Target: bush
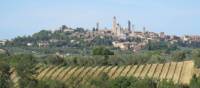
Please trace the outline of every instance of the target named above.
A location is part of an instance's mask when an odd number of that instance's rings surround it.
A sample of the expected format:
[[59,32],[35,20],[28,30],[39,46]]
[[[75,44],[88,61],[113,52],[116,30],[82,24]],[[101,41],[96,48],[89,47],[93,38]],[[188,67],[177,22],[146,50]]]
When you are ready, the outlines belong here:
[[200,86],[200,77],[193,76],[193,77],[190,83],[189,87],[192,88],[199,88]]
[[109,55],[114,55],[114,52],[111,52],[110,50],[103,47],[97,47],[95,48],[94,48],[92,52],[94,56],[95,55],[106,55],[104,56]]
[[159,81],[158,88],[181,88],[177,85],[173,83],[175,82],[171,81],[164,80],[160,82]]
[[111,81],[111,87],[114,88],[129,88],[132,84],[133,83],[134,83],[138,80],[136,79],[129,78],[121,77],[120,78],[116,78],[116,79]]
[[50,55],[45,58],[45,63],[49,64],[58,65],[64,64],[64,59],[63,58],[56,55]]
[[20,87],[23,88],[34,88],[33,85],[35,85],[36,81],[33,76],[35,73],[35,69],[34,69],[37,63],[36,59],[33,55],[25,54],[22,54],[18,55],[14,55],[10,57],[10,65],[14,67],[17,73],[17,77],[18,76],[20,77],[19,82]]
[[37,88],[70,88],[68,87],[63,83],[59,81],[53,80],[40,80],[42,81],[38,81],[38,84],[34,87]]
[[199,60],[200,56],[200,49],[195,49],[197,50],[193,50],[192,53],[192,58],[195,62],[195,66],[198,68],[200,68],[200,58]]
[[91,81],[91,85],[94,85],[95,87],[96,88],[110,88],[109,84],[110,86],[109,77],[106,73],[103,73],[99,75],[96,79],[92,79]]
[[9,65],[2,61],[0,61],[0,88],[10,88],[11,83],[10,78],[10,71],[9,73],[10,69]]

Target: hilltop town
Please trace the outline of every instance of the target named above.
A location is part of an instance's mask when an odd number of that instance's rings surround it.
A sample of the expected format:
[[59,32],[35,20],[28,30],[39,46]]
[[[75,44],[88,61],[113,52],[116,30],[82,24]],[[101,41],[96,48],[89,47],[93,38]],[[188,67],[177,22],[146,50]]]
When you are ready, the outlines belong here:
[[[127,27],[122,27],[115,16],[113,17],[112,28],[106,28],[102,29],[99,22],[97,22],[95,27],[91,30],[87,30],[83,28],[72,28],[65,25],[53,30],[43,30],[28,36],[19,36],[10,40],[0,40],[0,80],[7,80],[5,83],[9,86],[1,88],[50,88],[73,88],[138,88],[165,88],[166,86],[170,88],[197,88],[195,86],[199,87],[200,71],[200,35],[185,35],[183,36],[169,35],[162,32],[158,33],[149,31],[146,27],[143,27],[142,32],[134,28],[134,24],[130,21],[127,22]],[[0,87],[5,86],[0,83]],[[130,83],[125,85],[122,83]]]
[[[113,17],[112,26],[111,28],[101,28],[99,22],[96,23],[96,27],[92,28],[92,30],[87,30],[83,28],[72,28],[65,25],[53,30],[43,30],[28,36],[19,36],[10,40],[0,40],[0,80],[10,80],[5,82],[8,86],[2,88],[24,88],[24,86],[33,86],[36,88],[49,88],[45,86],[50,86],[53,88],[113,88],[114,85],[120,85],[115,88],[125,88],[133,86],[137,88],[164,88],[167,86],[170,88],[197,88],[199,87],[200,71],[200,35],[187,35],[181,36],[173,35],[169,35],[162,32],[158,33],[150,31],[145,27],[140,31],[134,27],[131,21],[127,21],[127,27],[122,27],[115,16]],[[130,84],[123,85],[123,81]],[[0,87],[5,86],[0,83]],[[46,87],[39,87],[44,86]],[[26,87],[31,88],[33,87]]]
[[0,0],[0,58],[0,88],[200,88],[200,16],[200,0]]
[[145,48],[148,46],[152,43],[157,44],[155,43],[159,44],[160,42],[169,43],[168,45],[179,45],[183,47],[200,47],[199,42],[200,44],[200,36],[198,35],[185,35],[181,36],[173,35],[168,35],[163,32],[158,33],[154,32],[148,31],[146,27],[143,27],[142,31],[139,31],[134,28],[134,24],[132,24],[130,20],[127,23],[127,27],[122,27],[115,16],[114,15],[112,22],[112,28],[109,29],[107,28],[100,29],[100,23],[98,22],[96,23],[96,27],[95,27],[91,30],[86,30],[83,28],[71,28],[65,25],[63,25],[57,29],[52,31],[50,30],[43,30],[39,32],[32,35],[28,36],[17,37],[11,40],[0,40],[0,46],[12,46],[41,47],[45,48],[52,47],[89,47],[93,45],[103,45],[110,46],[121,49],[122,50],[129,50],[133,52],[137,52]]

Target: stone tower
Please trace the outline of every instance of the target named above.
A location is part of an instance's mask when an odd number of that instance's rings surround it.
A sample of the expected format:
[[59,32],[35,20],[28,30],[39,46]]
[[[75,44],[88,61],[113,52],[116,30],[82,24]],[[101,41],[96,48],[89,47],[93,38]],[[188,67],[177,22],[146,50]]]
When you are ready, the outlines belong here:
[[143,27],[143,33],[146,33],[146,27]]
[[117,21],[115,16],[113,17],[112,30],[113,34],[116,34],[117,32]]
[[131,30],[131,22],[132,21],[128,20],[128,31],[130,34]]
[[99,22],[97,22],[96,25],[96,31],[99,31]]
[[135,34],[135,25],[132,25],[132,32],[134,36]]
[[116,31],[116,35],[119,36],[121,35],[122,31],[122,29],[120,25],[118,24],[117,23]]

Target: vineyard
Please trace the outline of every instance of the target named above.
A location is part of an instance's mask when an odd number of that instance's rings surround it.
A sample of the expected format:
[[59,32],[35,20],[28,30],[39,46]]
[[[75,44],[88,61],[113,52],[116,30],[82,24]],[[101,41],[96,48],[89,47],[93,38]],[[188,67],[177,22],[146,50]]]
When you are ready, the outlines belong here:
[[44,69],[43,67],[39,68],[37,72],[39,73],[36,77],[39,79],[43,79],[47,78],[60,80],[65,81],[69,80],[71,78],[77,78],[82,79],[82,82],[84,79],[88,79],[88,77],[96,77],[100,74],[102,73],[106,73],[110,78],[115,78],[121,76],[127,76],[127,77],[131,76],[144,78],[145,77],[156,79],[167,79],[172,80],[176,83],[187,84],[189,84],[191,78],[194,73],[193,72],[194,66],[193,68],[194,63],[191,61],[186,61],[182,62],[175,62],[160,64],[150,64],[142,65],[124,66],[108,66],[86,67],[69,67],[65,68],[57,66],[53,67],[50,66],[50,67]]
[[[145,78],[147,77],[148,78],[160,80],[167,79],[167,80],[171,80],[175,83],[182,84],[189,84],[191,79],[194,74],[196,74],[198,75],[200,71],[199,70],[194,68],[194,62],[192,61],[185,61],[181,62],[173,62],[158,64],[151,64],[137,65],[117,66],[84,66],[72,66],[68,67],[58,66],[47,66],[49,67],[42,66],[38,66],[37,69],[37,73],[35,76],[38,80],[49,79],[58,80],[64,82],[70,81],[69,80],[74,82],[86,84],[88,80],[90,80],[97,77],[101,74],[106,74],[110,77],[109,78],[113,79],[117,77],[129,77],[133,76],[134,77]],[[16,82],[19,78],[16,75],[16,74],[13,74],[11,78],[16,84]],[[14,69],[13,72],[14,73]]]

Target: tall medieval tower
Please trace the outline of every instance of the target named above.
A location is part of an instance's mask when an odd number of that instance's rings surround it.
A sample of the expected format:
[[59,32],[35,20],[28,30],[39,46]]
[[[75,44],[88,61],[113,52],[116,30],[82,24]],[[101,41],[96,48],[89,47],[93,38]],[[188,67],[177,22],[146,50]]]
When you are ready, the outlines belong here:
[[97,22],[96,25],[96,31],[99,31],[99,24],[101,23]]
[[117,33],[117,21],[115,15],[113,18],[112,29],[112,33],[115,34]]
[[131,30],[131,21],[129,19],[128,24],[128,31],[130,34]]

